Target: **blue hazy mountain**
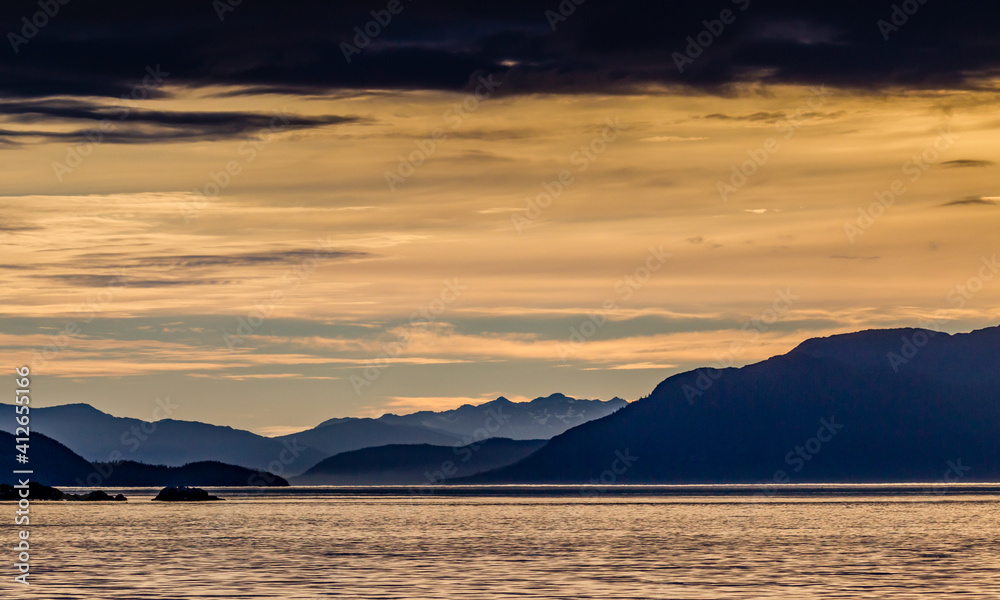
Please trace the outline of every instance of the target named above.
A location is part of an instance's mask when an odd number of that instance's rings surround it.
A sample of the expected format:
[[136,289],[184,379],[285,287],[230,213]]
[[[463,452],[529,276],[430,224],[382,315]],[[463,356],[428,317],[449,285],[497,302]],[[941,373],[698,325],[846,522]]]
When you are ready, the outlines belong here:
[[[31,408],[31,432],[37,431],[58,440],[90,462],[113,462],[128,460],[157,465],[178,466],[200,461],[215,461],[260,470],[280,470],[279,475],[302,472],[329,455],[313,449],[297,447],[281,440],[261,436],[247,431],[197,422],[166,419],[153,422],[111,416],[85,404],[69,404],[55,407]],[[13,424],[13,406],[0,404],[0,415],[10,414],[10,418],[0,418],[0,430],[10,431]]]
[[[152,465],[179,466],[202,461],[213,461],[289,476],[301,473],[327,457],[348,451],[391,444],[426,444],[452,447],[491,437],[522,439],[548,438],[575,425],[610,413],[627,404],[619,398],[611,401],[578,400],[558,394],[525,403],[515,403],[503,398],[478,406],[467,405],[445,412],[422,412],[404,416],[386,415],[379,419],[347,418],[329,420],[312,429],[285,436],[270,438],[234,428],[189,421],[166,419],[152,422],[112,416],[86,404],[73,404],[31,409],[32,429],[56,439],[87,460],[96,463],[131,461]],[[0,404],[0,414],[11,414],[9,419],[0,419],[0,430],[13,431],[13,405]]]
[[[28,464],[23,464],[16,462],[15,435],[0,431],[0,443],[10,451],[4,452],[0,483],[14,484],[18,478],[28,477],[32,480],[51,486],[128,487],[143,487],[175,485],[234,486],[288,486],[287,481],[279,477],[237,466],[214,462],[200,462],[177,467],[144,464],[128,461],[111,464],[91,463],[56,440],[37,432],[31,432],[27,448]],[[15,475],[13,470],[33,470],[31,475]]]
[[429,485],[509,465],[527,456],[545,444],[547,440],[512,440],[504,438],[494,438],[463,446],[437,446],[426,444],[396,444],[363,449],[342,453],[322,461],[300,476],[293,478],[292,483],[296,485]]
[[503,397],[478,406],[467,405],[451,410],[439,412],[424,411],[402,416],[389,413],[377,419],[363,418],[335,418],[323,422],[315,428],[274,439],[301,444],[332,456],[358,449],[396,444],[425,444],[439,446],[463,445],[489,438],[498,437],[520,440],[547,439],[581,423],[607,415],[626,405],[626,401],[616,398],[609,401],[573,399],[560,393],[528,402],[514,403]]
[[422,427],[389,424],[376,419],[358,418],[345,418],[326,421],[315,428],[293,434],[274,438],[275,440],[304,446],[327,457],[345,452],[390,444],[416,444],[453,445],[461,442],[459,437],[449,433]]
[[468,440],[481,439],[484,431],[492,437],[504,437],[517,440],[549,439],[583,423],[606,416],[628,405],[624,399],[616,398],[608,401],[576,399],[559,393],[537,398],[529,402],[515,403],[501,396],[495,400],[481,405],[464,405],[456,409],[438,412],[424,411],[402,416],[391,414],[384,415],[378,420],[392,424],[419,426],[444,431]]
[[738,369],[700,369],[672,376],[657,386],[650,395],[605,418],[586,423],[550,440],[545,446],[518,463],[465,481],[479,483],[542,482],[638,483],[749,482],[1000,481],[1000,328],[995,327],[953,336],[919,329],[872,330],[806,341],[787,354]]

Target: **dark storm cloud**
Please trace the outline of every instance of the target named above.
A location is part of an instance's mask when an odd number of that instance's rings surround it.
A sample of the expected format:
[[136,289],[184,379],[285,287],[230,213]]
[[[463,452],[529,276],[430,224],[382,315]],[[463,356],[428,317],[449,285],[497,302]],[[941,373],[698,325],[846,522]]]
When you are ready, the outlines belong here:
[[80,262],[93,264],[94,261],[113,262],[129,268],[176,268],[229,267],[301,263],[310,259],[337,260],[372,258],[375,254],[359,251],[336,251],[304,249],[300,250],[284,250],[249,253],[219,254],[185,254],[150,256],[138,258],[118,253],[90,253],[79,256]]
[[[237,137],[256,130],[294,130],[348,123],[363,122],[361,118],[335,115],[305,116],[234,111],[215,112],[161,111],[138,109],[125,106],[110,106],[81,100],[60,99],[31,102],[0,102],[0,114],[8,124],[47,125],[57,122],[72,124],[87,122],[90,128],[59,131],[26,128],[22,129],[0,128],[0,139],[12,144],[25,140],[41,141],[50,140],[72,141],[93,137],[100,127],[101,141],[124,144],[150,142],[218,140]],[[101,128],[101,121],[109,122],[114,129]]]
[[[489,0],[478,2],[443,0],[402,1],[402,8],[367,45],[346,61],[341,43],[354,44],[355,27],[364,28],[388,4],[384,0],[325,2],[244,1],[218,16],[216,7],[227,0],[177,0],[158,2],[111,1],[69,3],[23,44],[8,36],[0,64],[0,93],[9,97],[74,96],[121,96],[142,80],[146,66],[159,65],[171,73],[167,83],[199,87],[217,83],[260,93],[308,95],[348,89],[469,89],[479,73],[493,73],[504,78],[502,93],[626,91],[650,84],[679,84],[704,91],[723,92],[734,82],[814,84],[873,90],[895,87],[917,89],[977,87],[982,77],[996,74],[1000,65],[1000,41],[994,29],[1000,10],[995,3],[908,0],[896,3],[913,14],[896,11],[893,3],[862,0],[817,3],[786,0],[737,0],[702,3],[642,1],[611,2],[563,0],[568,16],[557,16],[561,1]],[[4,3],[0,11],[0,31],[22,35],[22,19],[39,11],[35,0]],[[717,22],[723,9],[733,10],[734,20],[720,29]],[[679,72],[675,53],[687,53],[693,60]],[[707,20],[718,33],[705,33]],[[706,46],[691,45],[700,35]]]
[[184,267],[182,268],[252,266],[259,265],[299,263],[311,259],[317,259],[327,260],[369,258],[374,256],[369,252],[342,251],[288,250],[256,253],[205,255],[186,255],[152,256],[141,259],[142,263],[147,266],[158,267]]
[[[120,253],[90,253],[82,255],[64,267],[95,269],[95,265],[114,265],[115,273],[64,273],[35,275],[36,278],[54,280],[78,287],[103,287],[111,285],[124,285],[137,288],[155,288],[200,285],[219,285],[238,284],[240,280],[211,277],[191,277],[192,269],[221,269],[254,266],[306,264],[310,259],[327,260],[347,260],[373,257],[373,253],[350,251],[319,251],[302,249],[247,253],[221,254],[183,254],[137,257]],[[121,273],[122,268],[125,273],[132,272],[147,273],[151,271],[157,273],[157,277],[132,278]]]
[[748,121],[753,122],[757,121],[772,122],[785,118],[785,113],[781,111],[775,112],[760,112],[744,115],[730,115],[722,113],[716,113],[704,115],[705,119],[727,120]]
[[173,287],[203,285],[222,285],[240,283],[235,280],[197,279],[124,279],[117,275],[81,274],[54,274],[52,275],[36,275],[35,278],[61,281],[69,286],[88,288],[114,287],[151,288]]

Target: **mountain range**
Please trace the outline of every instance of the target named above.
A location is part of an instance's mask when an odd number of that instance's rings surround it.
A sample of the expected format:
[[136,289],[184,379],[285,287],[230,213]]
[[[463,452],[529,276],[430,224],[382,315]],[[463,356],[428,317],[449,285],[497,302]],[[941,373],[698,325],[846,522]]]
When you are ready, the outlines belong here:
[[[0,430],[0,447],[9,449],[0,460],[0,483],[12,485],[25,478],[51,486],[108,487],[154,487],[171,485],[240,486],[287,486],[288,482],[280,477],[236,466],[215,462],[199,462],[177,467],[144,464],[131,461],[92,464],[59,442],[37,432],[31,433],[26,449],[28,463],[22,464],[15,460],[15,436]],[[32,471],[24,475],[15,471]]]
[[[177,466],[199,461],[212,460],[258,470],[268,470],[274,462],[281,468],[282,451],[288,456],[288,448],[282,441],[227,427],[195,422],[170,419],[148,422],[132,418],[114,417],[86,404],[68,404],[54,407],[34,408],[30,412],[32,434],[37,431],[59,441],[90,462],[102,463],[129,460],[150,464]],[[307,448],[298,450],[300,463],[308,464],[302,470],[329,456],[322,452]],[[12,431],[13,419],[0,419],[0,430]]]
[[502,396],[493,401],[480,405],[464,405],[456,409],[439,412],[423,411],[401,416],[393,414],[382,415],[379,420],[390,424],[416,426],[444,431],[460,437],[467,442],[484,438],[484,433],[491,437],[503,437],[516,440],[549,439],[583,423],[608,415],[629,404],[624,400],[616,397],[609,401],[576,399],[557,393],[525,403],[515,403]]
[[[703,368],[668,377],[647,396],[634,402],[578,400],[558,394],[518,404],[502,398],[479,406],[466,405],[450,411],[381,416],[377,419],[330,419],[307,431],[275,438],[197,422],[165,420],[152,423],[113,417],[82,404],[32,410],[32,462],[57,484],[74,483],[81,474],[111,461],[121,474],[202,485],[199,468],[239,483],[266,469],[275,474],[270,483],[282,486],[282,475],[296,484],[382,484],[423,485],[433,483],[588,483],[600,485],[627,483],[754,483],[1000,481],[1000,326],[952,335],[921,329],[870,330],[807,340],[788,353],[740,368]],[[186,472],[167,469],[195,462]],[[203,461],[222,461],[228,471]],[[5,433],[0,443],[14,444]]]
[[650,395],[609,416],[580,425],[550,440],[543,448],[513,465],[461,480],[465,483],[726,483],[1000,481],[1000,327],[952,335],[919,329],[873,330],[808,340],[787,354],[740,368],[695,370],[670,377],[657,386]]
[[[421,444],[455,447],[494,437],[521,439],[548,438],[587,420],[607,415],[627,404],[624,400],[578,400],[559,393],[528,402],[514,403],[502,397],[480,406],[465,405],[457,409],[436,413],[427,411],[403,416],[389,414],[377,419],[351,418],[330,419],[311,429],[289,435],[271,438],[228,427],[183,420],[165,419],[151,422],[112,416],[86,404],[73,404],[31,409],[31,431],[39,432],[59,441],[88,461],[95,463],[131,461],[150,465],[179,466],[202,461],[214,461],[288,477],[303,473],[324,459],[344,452],[393,444]],[[0,413],[10,409],[11,419],[0,419],[0,431],[13,431],[13,406],[0,404]]]
[[480,405],[464,405],[456,409],[439,412],[423,411],[407,415],[386,414],[376,419],[364,418],[337,418],[328,420],[309,430],[275,438],[288,444],[298,444],[331,456],[350,451],[392,444],[425,444],[437,446],[459,446],[497,437],[519,440],[548,439],[584,422],[605,416],[628,404],[618,397],[608,401],[577,399],[561,394],[553,394],[526,402],[515,403],[503,397]]

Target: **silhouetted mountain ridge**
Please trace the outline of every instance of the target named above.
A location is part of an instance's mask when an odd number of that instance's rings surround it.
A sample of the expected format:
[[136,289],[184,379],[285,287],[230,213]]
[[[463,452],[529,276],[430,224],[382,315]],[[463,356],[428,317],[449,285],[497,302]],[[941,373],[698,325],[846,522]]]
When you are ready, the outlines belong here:
[[700,369],[672,376],[658,385],[650,395],[609,416],[579,426],[551,440],[547,445],[518,463],[464,481],[482,483],[541,482],[670,483],[776,482],[931,481],[955,478],[967,481],[1000,479],[1000,413],[996,374],[1000,372],[1000,327],[952,335],[916,329],[874,330],[806,341],[787,354],[738,369]]
[[406,415],[385,414],[377,419],[363,418],[335,418],[324,421],[312,429],[276,438],[285,442],[299,444],[332,456],[360,449],[402,444],[425,444],[450,447],[498,437],[520,440],[547,439],[583,422],[609,414],[627,404],[624,400],[617,398],[606,402],[598,400],[578,400],[559,393],[527,402],[515,403],[503,397],[480,405],[467,404],[452,410],[436,412],[422,411]]
[[293,479],[295,485],[429,485],[443,482],[449,479],[471,475],[511,464],[527,456],[545,444],[547,440],[512,440],[504,438],[493,438],[463,446],[437,446],[425,444],[396,444],[357,450],[340,454],[324,460],[302,475]]
[[296,445],[302,445],[314,451],[324,453],[327,457],[349,451],[398,443],[405,444],[422,444],[453,445],[461,441],[458,437],[447,432],[399,424],[392,424],[373,419],[345,418],[333,422],[327,421],[315,428],[293,434],[278,437],[273,439]]
[[[295,447],[293,452],[288,443],[230,427],[166,418],[150,422],[132,418],[115,417],[86,404],[77,403],[51,407],[31,408],[32,432],[40,432],[58,440],[79,455],[92,462],[113,462],[128,460],[157,465],[180,466],[194,462],[209,460],[259,470],[282,470],[286,473],[296,473],[304,470],[330,455],[313,449]],[[12,431],[13,418],[0,420],[0,430]],[[0,414],[13,414],[13,406],[0,404]]]
[[[91,464],[61,443],[35,431],[30,434],[27,452],[29,462],[25,464],[18,463],[15,459],[16,436],[0,430],[0,447],[4,451],[0,453],[2,464],[0,475],[0,483],[15,485],[19,478],[27,477],[50,486],[71,486],[84,479],[94,470]],[[19,476],[12,472],[16,470],[31,470],[35,473]]]
[[[579,400],[558,394],[523,403],[514,403],[502,397],[480,406],[466,405],[451,411],[436,412],[424,411],[410,415],[386,415],[378,419],[352,418],[328,419],[315,428],[289,435],[270,438],[230,427],[168,418],[174,408],[168,400],[153,409],[154,416],[165,413],[167,418],[151,421],[111,416],[87,404],[78,403],[32,409],[32,428],[59,440],[74,452],[95,463],[130,462],[177,467],[205,460],[288,476],[302,473],[326,457],[349,451],[392,444],[426,444],[451,447],[493,437],[524,439],[549,438],[587,420],[607,414],[627,404],[618,398],[611,401]],[[0,419],[0,430],[13,430],[14,419]],[[0,404],[0,413],[6,406],[13,414],[14,406]]]
[[243,486],[274,487],[289,486],[288,481],[276,475],[214,461],[201,461],[175,467],[159,465],[150,465],[133,461],[124,461],[115,463],[94,463],[94,469],[102,478],[104,487],[152,487],[175,486],[234,487]]

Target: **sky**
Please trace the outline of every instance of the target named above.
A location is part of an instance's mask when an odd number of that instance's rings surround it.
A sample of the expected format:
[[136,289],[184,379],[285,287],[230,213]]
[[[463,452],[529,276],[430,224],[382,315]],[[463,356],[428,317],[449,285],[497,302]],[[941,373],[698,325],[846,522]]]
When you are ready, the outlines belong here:
[[582,398],[640,398],[671,374],[704,366],[740,366],[786,352],[807,338],[872,328],[921,326],[953,332],[997,325],[1000,319],[998,147],[996,9],[965,2],[841,3],[820,6],[753,0],[708,3],[440,2],[201,2],[67,4],[45,14],[36,2],[9,2],[0,11],[0,159],[0,365],[31,365],[37,406],[85,402],[113,414],[149,419],[163,397],[178,405],[173,418],[225,424],[273,436],[309,427],[329,418],[446,409],[503,396],[522,401],[556,392]]

